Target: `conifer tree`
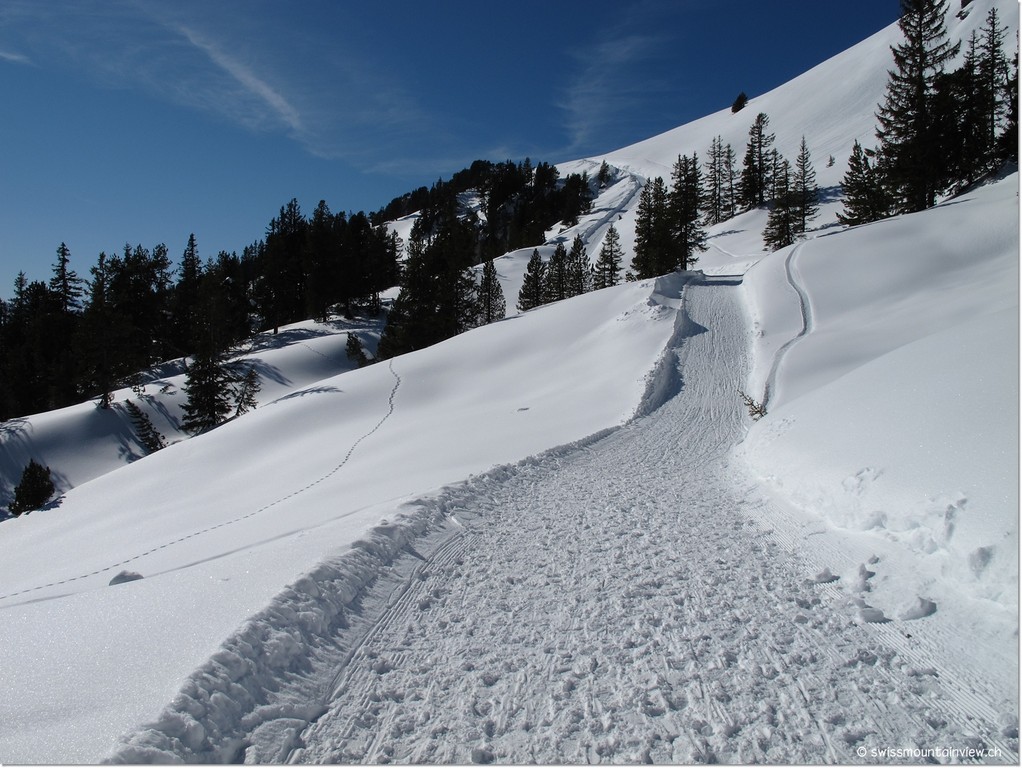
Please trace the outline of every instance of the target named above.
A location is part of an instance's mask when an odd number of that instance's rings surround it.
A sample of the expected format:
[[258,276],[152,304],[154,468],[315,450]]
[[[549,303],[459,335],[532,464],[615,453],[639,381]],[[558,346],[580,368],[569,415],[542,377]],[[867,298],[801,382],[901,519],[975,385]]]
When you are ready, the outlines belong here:
[[794,229],[796,235],[804,234],[807,230],[809,221],[819,213],[818,197],[819,195],[815,171],[804,135],[801,142],[799,154],[796,160],[792,182]]
[[581,236],[577,235],[573,241],[571,249],[568,255],[566,267],[567,273],[567,296],[573,296],[580,295],[592,290],[592,268],[588,254]]
[[493,260],[491,259],[484,262],[481,273],[477,301],[480,315],[479,320],[480,326],[506,318],[506,301]]
[[710,153],[705,164],[704,189],[703,195],[706,224],[713,225],[732,218],[735,214],[735,183],[736,173],[734,152],[730,144],[724,145],[722,138],[718,135],[712,139]]
[[75,401],[79,395],[75,385],[75,372],[76,362],[72,343],[81,319],[82,281],[70,267],[70,251],[63,241],[57,249],[57,262],[53,266],[53,275],[49,283],[50,298],[46,303],[46,311],[36,314],[32,322],[40,331],[40,342],[50,348],[44,358],[47,362],[45,375],[49,391],[48,407],[55,408]]
[[10,513],[17,516],[27,512],[40,509],[50,500],[56,489],[51,477],[50,469],[32,459],[23,471],[21,478],[14,491],[14,499],[9,508]]
[[181,426],[184,431],[196,435],[214,428],[224,422],[232,410],[230,391],[232,377],[219,353],[206,348],[196,354],[189,365],[183,389],[187,395],[187,401],[183,406],[184,416]]
[[235,382],[236,386],[234,391],[235,407],[235,417],[240,416],[258,407],[257,395],[261,389],[261,383],[257,371],[253,365],[248,365],[243,375],[235,375]]
[[200,282],[202,266],[194,233],[189,236],[178,270],[178,280],[175,286],[172,307],[174,329],[173,333],[174,343],[178,354],[186,354],[194,349],[198,341],[198,311]]
[[53,267],[53,276],[50,281],[49,288],[56,298],[61,313],[68,315],[78,312],[81,308],[82,286],[83,282],[69,266],[70,260],[70,250],[63,241],[57,249],[57,262]]
[[123,326],[118,321],[115,309],[109,300],[109,272],[106,252],[100,252],[96,265],[90,268],[91,279],[88,283],[88,301],[79,328],[75,345],[79,352],[77,376],[79,388],[88,396],[99,396],[98,408],[109,409],[119,366],[117,361],[123,346]]
[[957,54],[959,47],[948,40],[945,22],[948,0],[901,0],[901,16],[899,24],[905,41],[891,48],[896,69],[890,71],[885,99],[876,115],[878,122],[877,134],[884,178],[894,196],[899,213],[917,211],[933,206],[942,187],[941,180],[947,178],[946,159],[942,154],[938,137],[939,124],[934,118],[934,98],[938,76],[943,72],[945,64]]
[[347,332],[346,353],[348,358],[356,363],[359,368],[363,367],[369,364],[369,360],[362,343],[356,334],[352,332]]
[[771,183],[771,151],[775,136],[768,132],[769,118],[765,113],[759,113],[750,128],[748,142],[739,184],[739,197],[741,204],[748,208],[764,205],[767,201]]
[[544,284],[544,304],[565,299],[569,296],[569,286],[568,253],[563,244],[559,242],[547,263]]
[[791,189],[791,174],[790,163],[786,160],[781,160],[775,175],[774,186],[774,197],[764,233],[764,243],[769,249],[776,250],[794,243],[796,238],[796,214],[795,209],[796,201]]
[[870,153],[863,149],[856,139],[849,160],[849,166],[843,178],[842,185],[844,196],[844,212],[836,214],[838,221],[844,225],[856,225],[879,220],[889,215],[890,211],[885,189],[875,169],[870,164]]
[[517,308],[519,312],[524,312],[544,304],[546,266],[539,253],[538,249],[534,249],[526,268],[522,286],[518,295]]
[[680,154],[672,172],[672,185],[667,203],[667,214],[669,221],[669,232],[672,242],[670,263],[664,261],[665,272],[678,267],[683,270],[689,269],[697,260],[694,252],[706,250],[706,234],[700,223],[700,212],[702,205],[702,186],[700,166],[697,155],[693,154],[690,158]]
[[992,147],[996,144],[999,130],[1010,108],[1010,100],[1007,96],[1007,89],[1010,77],[1009,64],[1003,48],[1008,27],[1000,25],[996,5],[989,10],[982,32],[978,70],[985,122],[984,128],[986,145]]
[[1018,49],[1016,51],[1011,72],[1004,89],[1004,94],[1007,107],[1004,130],[999,138],[997,147],[998,155],[1001,159],[1018,159],[1019,136],[1018,131],[1018,104],[1019,100],[1018,81]]
[[637,280],[658,276],[674,270],[677,264],[677,260],[673,253],[667,207],[667,191],[662,177],[657,177],[647,181],[640,195],[640,201],[637,209],[634,254],[631,266],[631,272]]
[[593,275],[593,290],[598,290],[616,285],[621,271],[624,253],[620,243],[620,237],[615,227],[611,224],[605,235],[598,258],[594,266]]

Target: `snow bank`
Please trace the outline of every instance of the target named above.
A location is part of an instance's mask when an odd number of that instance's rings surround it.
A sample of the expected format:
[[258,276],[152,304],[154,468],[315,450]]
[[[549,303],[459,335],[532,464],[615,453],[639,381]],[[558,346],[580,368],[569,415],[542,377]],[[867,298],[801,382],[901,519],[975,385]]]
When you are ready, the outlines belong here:
[[[975,656],[992,674],[1010,660],[1017,643],[1018,573],[1018,174],[1014,173],[934,209],[824,236],[768,257],[748,272],[745,285],[757,332],[751,392],[768,392],[768,416],[751,428],[741,453],[755,474],[800,511],[800,530],[822,536],[805,544],[809,553],[844,549],[864,555],[883,551],[884,561],[870,601],[890,617],[910,614],[920,599],[988,640]],[[860,564],[847,560],[849,584]]]

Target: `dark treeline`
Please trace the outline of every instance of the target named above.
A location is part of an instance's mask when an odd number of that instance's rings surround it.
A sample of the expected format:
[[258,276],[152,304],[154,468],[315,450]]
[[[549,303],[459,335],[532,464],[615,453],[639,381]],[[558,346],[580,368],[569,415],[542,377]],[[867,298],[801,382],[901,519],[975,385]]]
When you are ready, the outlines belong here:
[[53,409],[96,396],[104,408],[113,389],[135,383],[140,371],[174,357],[219,358],[254,331],[311,317],[325,318],[328,307],[337,306],[344,312],[379,309],[379,292],[398,282],[398,240],[380,227],[373,226],[366,214],[332,214],[324,201],[307,219],[295,200],[291,200],[269,224],[264,238],[243,249],[240,255],[223,251],[203,262],[194,236],[189,237],[175,271],[166,246],[125,245],[122,253],[101,253],[84,278],[71,268],[71,249],[61,243],[49,282],[27,280],[23,272],[16,278],[13,298],[0,301],[0,419]]
[[[576,224],[580,216],[590,210],[593,197],[592,184],[586,174],[570,174],[562,181],[556,168],[544,162],[534,167],[528,159],[520,163],[478,161],[468,170],[456,175],[450,183],[439,182],[427,193],[397,199],[375,217],[379,220],[406,213],[407,207],[422,205],[406,246],[406,256],[399,295],[395,301],[379,345],[379,357],[386,358],[431,345],[469,329],[505,317],[506,304],[492,259],[509,251],[544,243],[548,229],[559,222],[569,226]],[[479,195],[481,216],[463,204],[463,194]],[[478,282],[472,267],[483,264]]]
[[[185,429],[200,431],[220,423],[232,410],[251,400],[251,374],[225,366],[225,353],[254,332],[309,318],[326,319],[329,311],[378,313],[381,291],[401,285],[397,316],[428,317],[402,344],[395,325],[384,348],[393,354],[434,342],[472,326],[504,316],[503,297],[492,265],[485,271],[470,308],[457,307],[459,292],[436,290],[428,297],[416,286],[422,272],[435,273],[437,285],[455,273],[464,283],[465,270],[515,248],[543,242],[546,231],[559,220],[574,224],[591,202],[590,180],[583,174],[560,179],[556,167],[522,163],[478,161],[452,178],[396,199],[378,213],[332,213],[324,200],[306,217],[294,198],[270,221],[263,238],[235,253],[223,251],[203,262],[194,236],[190,236],[174,269],[167,245],[125,245],[121,253],[101,253],[83,277],[71,267],[71,250],[61,242],[50,281],[30,281],[20,272],[10,300],[0,300],[0,420],[60,407],[94,397],[106,408],[111,390],[139,382],[140,372],[167,359],[190,357]],[[399,257],[403,244],[382,223],[414,210],[422,212],[409,247],[408,269],[402,270]],[[481,196],[484,216],[465,217],[460,195],[472,190]]]
[[499,163],[477,159],[469,168],[455,173],[449,181],[438,180],[431,188],[423,187],[397,198],[371,216],[373,223],[380,224],[414,213],[421,213],[426,230],[437,230],[461,195],[468,193],[478,194],[483,202],[484,223],[476,222],[480,260],[486,260],[516,249],[542,243],[546,229],[560,221],[572,226],[588,208],[591,197],[588,177],[584,174],[569,174],[562,182],[556,168],[543,161],[533,167],[530,158],[518,163],[509,160]]

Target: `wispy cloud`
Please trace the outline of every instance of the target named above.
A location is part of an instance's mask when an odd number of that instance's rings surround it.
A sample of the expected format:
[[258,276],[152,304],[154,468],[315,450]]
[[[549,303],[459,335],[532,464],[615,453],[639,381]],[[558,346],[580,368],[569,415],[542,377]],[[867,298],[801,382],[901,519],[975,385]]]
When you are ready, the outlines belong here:
[[18,53],[0,49],[0,60],[16,63],[25,64],[31,64],[33,63],[28,56]]
[[565,127],[570,143],[565,151],[582,151],[599,139],[599,134],[610,126],[617,127],[621,122],[634,122],[649,101],[669,91],[667,76],[651,76],[650,61],[665,43],[664,36],[634,33],[608,39],[575,54],[578,69],[565,88],[559,105],[564,113]]
[[187,47],[185,58],[193,56],[190,64],[168,55],[159,78],[150,78],[150,87],[172,94],[176,101],[220,116],[254,131],[281,131],[315,157],[343,159],[362,169],[371,167],[384,151],[431,124],[431,119],[413,96],[375,61],[345,45],[333,29],[273,27],[273,14],[229,15],[221,6],[199,12],[206,6],[186,6],[182,9],[145,3],[147,16]]
[[278,118],[294,132],[300,134],[304,131],[303,121],[297,109],[277,90],[257,75],[253,69],[227,54],[212,42],[188,27],[180,25],[177,30],[196,48],[203,52],[214,64],[231,77],[250,94],[268,106]]

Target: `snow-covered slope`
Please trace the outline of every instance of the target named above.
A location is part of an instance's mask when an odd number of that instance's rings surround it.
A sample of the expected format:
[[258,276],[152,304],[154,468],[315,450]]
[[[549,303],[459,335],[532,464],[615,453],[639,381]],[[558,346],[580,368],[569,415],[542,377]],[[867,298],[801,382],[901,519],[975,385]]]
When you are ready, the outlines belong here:
[[[629,247],[641,182],[668,172],[679,153],[705,152],[718,134],[740,150],[756,112],[768,113],[780,152],[792,158],[804,133],[828,197],[811,240],[769,256],[762,249],[763,212],[749,212],[713,230],[699,267],[722,278],[690,317],[682,278],[627,284],[525,313],[382,365],[352,371],[344,355],[346,325],[301,324],[251,350],[263,376],[261,407],[223,427],[140,460],[125,422],[86,405],[2,425],[0,467],[8,481],[31,454],[49,463],[69,491],[55,507],[0,524],[0,639],[11,661],[0,666],[0,762],[92,762],[123,746],[118,759],[284,759],[306,725],[324,715],[322,756],[344,751],[325,721],[343,718],[345,703],[327,696],[340,681],[310,676],[355,653],[358,627],[379,607],[381,623],[412,636],[407,611],[447,599],[427,647],[465,648],[451,623],[458,612],[482,632],[507,628],[512,606],[549,604],[545,628],[564,632],[545,650],[525,643],[495,678],[451,673],[467,702],[492,712],[466,725],[454,710],[446,725],[468,750],[435,757],[528,760],[524,744],[540,744],[535,757],[571,759],[791,759],[848,761],[881,738],[942,739],[931,746],[995,745],[1017,761],[1018,175],[1014,173],[927,212],[849,230],[836,227],[834,193],[854,138],[869,142],[897,28],[893,26],[769,94],[605,156],[559,164],[562,174],[612,164],[616,173],[586,218],[553,238],[583,237],[594,256],[611,222]],[[694,483],[668,456],[666,414],[708,425],[698,486],[674,492],[663,476]],[[168,437],[180,404],[180,372],[168,371],[147,386],[147,407]],[[1014,34],[1019,10],[1010,0],[975,0],[952,34],[968,37],[995,4]],[[416,591],[423,571],[400,571],[406,561],[473,582],[459,594]],[[511,314],[530,248],[496,260]],[[615,680],[610,649],[631,648],[636,676],[616,695],[599,688]],[[388,703],[392,736],[409,742],[407,757],[426,755],[420,733]],[[731,362],[714,359],[713,337],[742,338],[737,306],[745,313],[747,350]],[[460,568],[450,543],[459,524],[488,539]],[[768,416],[756,423],[734,419],[738,387],[767,403]],[[524,695],[556,669],[573,674],[548,700]],[[383,635],[359,657],[370,665],[401,639]],[[376,702],[399,702],[412,691],[385,684]],[[516,696],[524,702],[527,724],[500,713]],[[640,449],[661,452],[634,473],[626,460]],[[614,625],[610,617],[649,608],[634,626]],[[412,595],[388,614],[388,584]],[[588,528],[546,526],[538,509]],[[571,577],[591,572],[612,604],[590,599],[596,581]],[[521,502],[525,534],[503,514]],[[714,544],[704,546],[674,539],[686,529]],[[804,741],[782,736],[789,725],[812,732]],[[683,512],[702,516],[688,528],[672,523]],[[700,377],[684,366],[705,364],[720,374]],[[684,734],[669,744],[668,711]],[[835,697],[815,709],[805,691]],[[732,643],[739,615],[753,627]],[[553,615],[575,601],[585,616]],[[612,441],[590,438],[627,423]],[[520,554],[528,573],[505,572]],[[637,551],[613,549],[624,541],[642,542]],[[628,710],[616,723],[609,702]],[[567,490],[555,491],[562,463]]]

